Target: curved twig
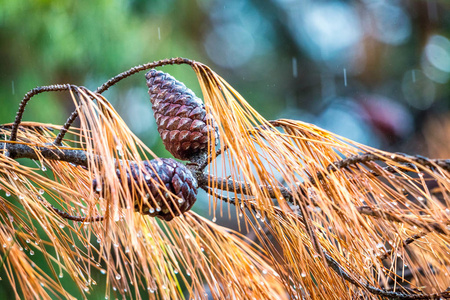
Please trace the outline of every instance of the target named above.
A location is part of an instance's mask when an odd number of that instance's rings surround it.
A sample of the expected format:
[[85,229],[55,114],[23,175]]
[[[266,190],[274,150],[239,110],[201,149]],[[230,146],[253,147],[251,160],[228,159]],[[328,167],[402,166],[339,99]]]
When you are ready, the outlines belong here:
[[95,216],[89,217],[75,216],[68,213],[55,207],[47,202],[46,207],[57,214],[63,218],[74,221],[79,222],[96,222],[103,221],[105,217],[101,216]]
[[62,91],[69,90],[75,86],[68,84],[59,84],[57,85],[43,86],[37,87],[27,92],[21,102],[19,106],[14,123],[13,123],[10,137],[10,141],[16,141],[18,128],[21,122],[25,108],[27,104],[32,97],[36,95],[44,92],[57,91]]
[[[95,93],[100,94],[104,92],[117,83],[122,80],[136,73],[153,68],[167,65],[171,65],[178,64],[176,65],[184,64],[193,65],[195,61],[186,58],[176,57],[178,58],[165,59],[141,65],[136,66],[115,76],[106,82],[96,89]],[[78,116],[77,110],[74,110],[69,117],[66,122],[61,129],[55,140],[55,142],[61,143],[66,133]]]

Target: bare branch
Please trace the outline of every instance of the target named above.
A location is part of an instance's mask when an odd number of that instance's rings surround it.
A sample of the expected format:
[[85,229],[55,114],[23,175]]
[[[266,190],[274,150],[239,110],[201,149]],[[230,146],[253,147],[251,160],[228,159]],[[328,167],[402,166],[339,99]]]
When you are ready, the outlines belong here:
[[25,108],[30,99],[34,96],[43,92],[58,91],[70,90],[74,86],[69,84],[65,84],[61,85],[57,85],[43,86],[37,87],[27,92],[24,97],[19,106],[18,112],[17,112],[15,120],[13,124],[10,137],[10,141],[16,141],[18,128],[21,122]]
[[[142,71],[166,65],[183,64],[193,65],[195,61],[186,58],[176,57],[178,58],[165,59],[141,65],[136,66],[130,69],[115,76],[96,89],[95,93],[100,94],[104,92],[117,83],[122,80],[132,75]],[[56,138],[54,142],[58,145],[61,143],[66,133],[78,116],[77,110],[74,110],[69,117]]]

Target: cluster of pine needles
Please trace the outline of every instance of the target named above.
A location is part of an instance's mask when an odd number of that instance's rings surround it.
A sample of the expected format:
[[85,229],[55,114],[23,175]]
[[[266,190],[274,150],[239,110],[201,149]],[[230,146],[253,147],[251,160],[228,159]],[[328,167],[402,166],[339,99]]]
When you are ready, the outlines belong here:
[[[26,94],[20,106],[15,122],[0,126],[0,232],[1,266],[17,298],[73,298],[59,281],[62,276],[70,276],[85,297],[97,286],[92,274],[103,273],[106,283],[105,298],[124,297],[164,299],[207,298],[222,299],[419,299],[450,298],[450,161],[386,152],[359,144],[307,123],[291,120],[266,121],[223,79],[208,67],[198,62],[176,57],[139,66],[118,75],[94,91],[70,84],[39,87]],[[128,174],[130,163],[156,158],[155,154],[133,134],[102,93],[117,82],[140,71],[169,64],[189,64],[198,77],[207,111],[212,114],[219,128],[219,147],[211,150],[206,165],[191,167],[200,187],[209,194],[211,218],[215,219],[215,212],[237,219],[239,231],[222,227],[190,210],[168,223],[135,211],[131,193],[149,194],[147,185],[128,186],[122,184],[118,174]],[[37,93],[66,90],[77,107],[63,126],[22,121],[25,106]],[[38,252],[52,272],[47,274],[33,259]],[[93,189],[93,180],[101,183],[98,190]],[[256,237],[250,240],[246,235],[249,231]],[[215,145],[214,136],[210,136],[210,145]],[[177,196],[169,195],[168,199],[177,201]],[[79,118],[79,129],[72,125]],[[161,185],[161,194],[169,192]]]

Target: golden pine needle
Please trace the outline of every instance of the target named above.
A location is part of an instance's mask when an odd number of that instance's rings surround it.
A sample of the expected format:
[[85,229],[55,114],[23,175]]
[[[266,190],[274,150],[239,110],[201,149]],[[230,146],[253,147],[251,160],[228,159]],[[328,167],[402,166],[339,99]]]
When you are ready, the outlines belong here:
[[[290,120],[267,121],[261,116],[226,82],[206,66],[196,63],[193,67],[197,74],[206,104],[219,126],[222,155],[221,162],[213,156],[209,169],[211,174],[249,183],[254,200],[242,199],[241,205],[251,205],[257,210],[256,219],[254,214],[246,214],[247,222],[258,222],[258,217],[264,219],[271,232],[268,236],[260,235],[261,243],[270,245],[270,238],[276,239],[276,245],[282,249],[279,256],[271,245],[264,247],[268,254],[279,258],[280,272],[290,275],[282,278],[287,289],[294,285],[300,286],[308,294],[291,290],[291,296],[311,298],[320,298],[325,295],[338,299],[359,295],[365,289],[346,282],[328,267],[325,255],[329,255],[358,280],[379,288],[390,279],[399,282],[403,279],[393,268],[399,259],[410,269],[414,277],[412,287],[428,293],[443,291],[450,285],[447,269],[450,257],[448,252],[450,223],[448,210],[450,183],[448,172],[435,165],[432,169],[406,158],[399,163],[399,155],[385,152],[356,143],[306,123]],[[362,153],[371,153],[378,157],[379,162],[369,161],[362,164],[354,164],[342,169],[332,168],[333,162]],[[426,238],[405,248],[403,241],[422,231]],[[278,187],[283,185],[294,191],[298,190],[288,204]],[[433,181],[439,186],[442,200],[428,189],[427,182]],[[379,258],[387,247],[394,249],[383,263]],[[240,194],[239,188],[235,187],[228,192]],[[270,193],[275,193],[276,202],[271,200]],[[415,167],[404,166],[406,162],[414,163]],[[211,182],[213,189],[217,188],[217,182]],[[397,284],[396,291],[405,291]],[[388,166],[396,171],[392,172],[383,166]],[[219,169],[225,170],[220,174],[216,174]]]

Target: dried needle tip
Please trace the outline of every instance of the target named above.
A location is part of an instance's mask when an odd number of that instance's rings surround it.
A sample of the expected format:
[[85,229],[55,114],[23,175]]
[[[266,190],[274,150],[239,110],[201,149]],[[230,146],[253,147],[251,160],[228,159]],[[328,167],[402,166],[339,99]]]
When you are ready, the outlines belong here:
[[195,162],[204,160],[208,152],[208,147],[209,137],[215,136],[215,143],[209,147],[217,145],[219,133],[217,125],[210,114],[206,113],[205,106],[201,100],[189,89],[183,84],[170,75],[166,73],[152,69],[146,75],[150,98],[159,133],[167,150],[176,158]]
[[[183,213],[191,209],[196,200],[198,186],[197,181],[187,167],[183,164],[173,159],[157,159],[140,162],[140,169],[138,164],[134,162],[130,164],[130,170],[127,176],[127,188],[132,191],[134,206],[135,211],[147,215],[169,221]],[[95,179],[92,186],[96,191],[98,183]],[[121,179],[120,169],[116,169],[116,175]],[[141,186],[145,188],[137,190],[135,189]],[[174,195],[178,197],[171,197],[170,193]]]

